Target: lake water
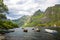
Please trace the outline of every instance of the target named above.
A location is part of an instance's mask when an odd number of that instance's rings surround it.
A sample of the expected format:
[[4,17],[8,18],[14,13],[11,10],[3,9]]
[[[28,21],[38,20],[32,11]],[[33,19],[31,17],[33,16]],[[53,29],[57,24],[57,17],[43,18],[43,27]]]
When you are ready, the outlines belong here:
[[32,30],[32,27],[29,27],[25,29],[28,29],[28,32],[23,32],[23,29],[22,28],[18,28],[14,29],[16,31],[14,32],[13,32],[5,34],[6,39],[9,40],[55,40],[53,35],[45,32],[44,28],[40,28],[41,31],[39,32],[35,32],[37,31]]

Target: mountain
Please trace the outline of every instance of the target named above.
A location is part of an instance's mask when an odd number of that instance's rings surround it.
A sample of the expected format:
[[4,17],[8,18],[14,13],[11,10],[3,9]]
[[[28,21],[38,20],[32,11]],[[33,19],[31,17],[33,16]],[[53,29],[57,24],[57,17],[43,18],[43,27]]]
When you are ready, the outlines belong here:
[[30,17],[31,16],[25,15],[20,18],[16,20],[12,20],[13,22],[18,24],[20,27],[24,25]]
[[60,4],[56,4],[55,6],[47,8],[47,10],[45,12],[45,16],[47,16],[50,20],[47,24],[51,26],[54,26],[55,23],[56,26],[60,26]]
[[44,18],[44,13],[39,10],[35,12],[33,16],[31,16],[30,21],[26,26],[27,27],[39,26],[40,24],[41,22],[42,24],[41,19],[43,16]]
[[55,6],[49,7],[47,8],[45,12],[41,12],[40,10],[36,11],[33,16],[31,16],[29,23],[26,25],[24,26],[29,27],[31,27],[40,26],[38,27],[42,26],[46,26],[47,27],[52,26],[53,28],[54,24],[56,26],[60,26],[60,4],[56,4]]
[[19,26],[30,27],[34,27],[38,26],[39,28],[40,26],[44,27],[42,26],[46,27],[44,26],[48,27],[52,26],[53,28],[54,24],[56,26],[60,26],[60,5],[58,4],[54,5],[56,6],[48,7],[45,12],[40,12],[42,11],[38,10],[33,14],[35,15],[29,16],[24,16],[17,20],[15,20],[13,21],[19,25]]

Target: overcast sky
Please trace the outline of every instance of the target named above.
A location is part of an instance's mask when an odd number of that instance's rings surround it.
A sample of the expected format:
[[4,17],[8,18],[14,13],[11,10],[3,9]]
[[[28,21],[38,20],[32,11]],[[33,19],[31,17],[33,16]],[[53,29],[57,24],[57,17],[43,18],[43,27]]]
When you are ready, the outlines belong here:
[[45,11],[47,7],[54,6],[55,4],[59,4],[60,2],[60,0],[4,0],[4,2],[7,6],[9,9],[9,13],[11,13],[7,15],[7,18],[13,20],[13,19],[17,19],[21,17],[23,15],[31,15],[36,11],[39,9],[42,11]]

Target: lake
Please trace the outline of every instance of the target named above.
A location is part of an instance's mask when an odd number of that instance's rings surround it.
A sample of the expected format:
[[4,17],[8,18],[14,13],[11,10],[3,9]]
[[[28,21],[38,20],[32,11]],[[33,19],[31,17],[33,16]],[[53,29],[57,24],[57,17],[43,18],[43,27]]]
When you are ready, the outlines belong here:
[[45,28],[40,28],[41,31],[39,32],[35,32],[37,31],[32,30],[32,27],[28,27],[25,29],[28,29],[28,32],[23,32],[23,29],[21,28],[17,28],[13,29],[15,30],[15,32],[7,33],[5,34],[6,40],[55,40],[53,35],[49,33],[46,33],[44,29]]

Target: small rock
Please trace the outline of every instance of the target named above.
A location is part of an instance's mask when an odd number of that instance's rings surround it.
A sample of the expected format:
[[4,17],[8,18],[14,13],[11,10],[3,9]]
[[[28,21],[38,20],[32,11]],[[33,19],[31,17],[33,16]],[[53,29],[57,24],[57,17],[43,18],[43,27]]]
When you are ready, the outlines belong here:
[[24,29],[23,27],[22,29]]
[[34,29],[35,28],[31,29],[34,30]]

